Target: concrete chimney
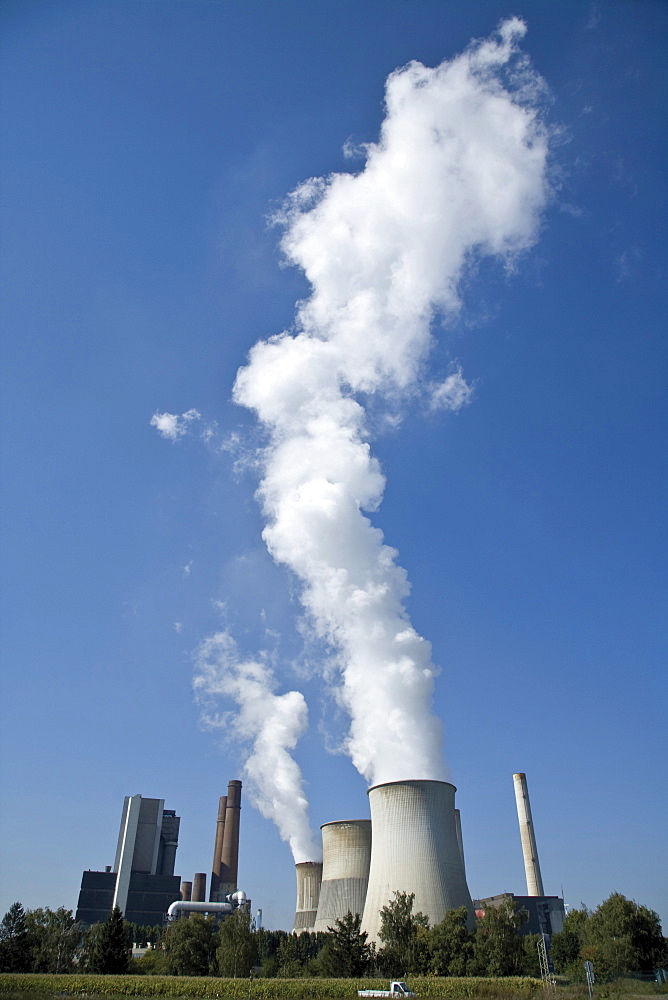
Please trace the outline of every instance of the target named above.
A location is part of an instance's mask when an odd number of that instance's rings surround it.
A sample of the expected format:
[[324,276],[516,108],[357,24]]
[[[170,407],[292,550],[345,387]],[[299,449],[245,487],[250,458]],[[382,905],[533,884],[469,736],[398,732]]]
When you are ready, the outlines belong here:
[[226,803],[220,871],[219,893],[222,899],[228,894],[237,891],[239,839],[240,821],[241,795],[242,782],[238,780],[231,780],[228,784],[228,791]]
[[297,898],[293,932],[298,934],[306,930],[313,931],[316,919],[322,878],[323,866],[322,862],[304,862],[296,864]]
[[220,796],[219,802],[213,858],[210,885],[210,890],[209,901],[218,901],[224,832],[227,801],[227,796]]
[[182,881],[181,884],[181,901],[191,901],[192,897],[192,882],[188,881]]
[[206,873],[196,873],[194,876],[192,886],[192,902],[202,902],[206,901]]
[[414,912],[423,912],[432,926],[439,923],[450,909],[466,906],[471,929],[475,920],[473,908],[465,877],[457,838],[454,803],[455,787],[447,782],[428,780],[410,780],[377,785],[368,790],[373,834],[368,888],[361,928],[367,932],[369,942],[378,942],[381,909],[394,899],[395,892],[415,893]]
[[527,886],[527,896],[543,896],[544,894],[534,830],[531,813],[526,777],[525,773],[515,773],[513,777],[521,840]]
[[327,823],[322,826],[323,855],[322,878],[314,930],[327,932],[329,926],[334,926],[336,919],[342,919],[349,911],[354,915],[363,913],[368,883],[371,849],[372,830],[370,820],[353,820]]

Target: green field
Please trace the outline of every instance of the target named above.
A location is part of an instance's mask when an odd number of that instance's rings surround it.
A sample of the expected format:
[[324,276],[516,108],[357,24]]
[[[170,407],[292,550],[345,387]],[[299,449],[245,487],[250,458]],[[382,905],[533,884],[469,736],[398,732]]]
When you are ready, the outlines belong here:
[[[387,989],[387,980],[329,980],[312,978],[284,979],[227,979],[212,977],[193,977],[129,975],[43,975],[28,974],[0,974],[0,997],[21,1000],[43,1000],[70,997],[137,997],[204,998],[210,1000],[290,1000],[352,1000],[356,997],[358,988]],[[540,980],[523,977],[491,979],[479,978],[465,978],[411,977],[409,986],[420,996],[432,1000],[444,998],[480,998],[484,1000],[554,1000],[583,1000],[588,996],[585,986],[557,984],[556,992],[544,992]],[[668,987],[634,980],[619,980],[594,987],[594,1000],[625,998],[632,1000],[668,994]]]

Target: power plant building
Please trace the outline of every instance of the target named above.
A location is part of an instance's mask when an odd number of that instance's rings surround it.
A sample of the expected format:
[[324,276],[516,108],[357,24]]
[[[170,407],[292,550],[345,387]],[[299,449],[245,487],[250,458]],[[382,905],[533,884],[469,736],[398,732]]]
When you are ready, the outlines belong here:
[[551,935],[560,932],[563,928],[565,916],[564,900],[556,896],[519,896],[509,892],[474,901],[476,913],[482,916],[487,909],[510,905],[515,912],[525,912],[528,920],[517,929],[520,935],[540,933]]
[[171,902],[180,898],[180,878],[174,874],[180,819],[173,810],[164,810],[164,800],[136,796],[125,797],[114,865],[108,866],[105,871],[84,871],[75,919],[87,924],[105,921],[114,906],[118,906],[126,919],[137,924],[150,925],[161,924]]

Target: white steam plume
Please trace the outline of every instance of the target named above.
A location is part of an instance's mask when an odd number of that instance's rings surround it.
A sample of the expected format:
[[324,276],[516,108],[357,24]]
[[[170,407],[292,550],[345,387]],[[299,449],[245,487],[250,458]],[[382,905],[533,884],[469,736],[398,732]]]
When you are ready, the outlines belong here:
[[250,750],[244,766],[250,801],[264,816],[275,823],[283,840],[289,843],[296,862],[318,860],[320,851],[308,822],[308,804],[299,767],[290,753],[307,727],[308,711],[303,695],[295,690],[281,695],[275,693],[276,681],[267,663],[259,660],[240,660],[235,640],[223,630],[206,639],[199,648],[197,658],[197,671],[194,681],[196,696],[203,701],[207,695],[222,695],[237,702],[237,713],[227,712],[218,717],[204,716],[208,725],[220,727],[242,744],[250,744]]
[[[386,115],[378,142],[367,146],[362,172],[309,180],[291,194],[279,218],[286,230],[281,244],[287,260],[302,268],[311,286],[311,296],[298,306],[294,335],[285,332],[255,345],[235,384],[235,401],[255,411],[269,438],[259,493],[267,523],[263,535],[273,559],[290,567],[302,582],[301,598],[317,635],[339,651],[340,683],[337,695],[352,719],[345,746],[358,770],[372,783],[400,779],[445,777],[441,725],[430,709],[435,675],[428,643],[413,629],[403,605],[409,589],[404,570],[363,511],[376,511],[382,498],[385,480],[365,438],[365,412],[355,393],[391,397],[415,391],[430,347],[432,320],[459,309],[458,285],[467,262],[475,255],[495,255],[508,261],[535,241],[548,190],[546,178],[547,138],[536,109],[543,85],[516,49],[526,25],[515,17],[503,23],[493,38],[474,44],[458,57],[431,70],[416,61],[390,75],[386,88]],[[456,409],[469,398],[460,372],[444,384],[441,402]]]

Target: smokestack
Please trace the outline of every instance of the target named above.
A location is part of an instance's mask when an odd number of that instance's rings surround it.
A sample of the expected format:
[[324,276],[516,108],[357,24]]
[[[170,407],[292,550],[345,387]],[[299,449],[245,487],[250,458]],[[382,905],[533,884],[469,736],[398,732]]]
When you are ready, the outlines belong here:
[[306,930],[313,931],[316,919],[322,878],[323,862],[309,862],[296,863],[297,899],[293,932],[298,934]]
[[196,873],[194,876],[192,886],[192,901],[197,902],[202,902],[206,901],[206,873]]
[[526,777],[525,773],[515,773],[513,777],[521,840],[527,886],[527,896],[543,896],[544,894],[534,830],[530,806]]
[[231,780],[228,784],[220,870],[219,894],[223,897],[237,890],[239,839],[242,782],[238,780]]
[[224,832],[227,800],[227,796],[220,796],[219,802],[213,858],[210,885],[210,893],[209,897],[210,901],[218,901]]
[[342,919],[349,911],[353,914],[363,915],[368,882],[371,853],[372,829],[370,820],[328,822],[322,826],[323,855],[322,878],[314,930],[326,932],[338,919]]
[[183,881],[181,884],[181,901],[191,901],[192,897],[192,882],[188,881]]
[[362,924],[370,942],[377,941],[380,928],[380,910],[394,899],[394,892],[415,893],[414,912],[423,912],[432,926],[439,923],[450,909],[466,905],[471,927],[474,921],[474,912],[464,873],[457,839],[454,804],[455,787],[450,783],[432,780],[411,780],[377,785],[368,790],[373,834],[368,888]]

